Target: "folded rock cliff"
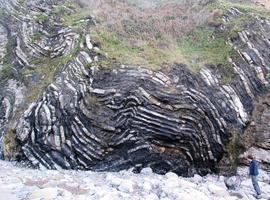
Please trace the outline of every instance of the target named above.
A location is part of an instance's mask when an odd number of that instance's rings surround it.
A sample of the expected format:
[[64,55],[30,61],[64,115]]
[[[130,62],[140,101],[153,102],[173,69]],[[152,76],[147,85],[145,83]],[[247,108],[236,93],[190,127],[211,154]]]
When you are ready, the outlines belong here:
[[[0,56],[10,54],[8,62],[12,65],[11,78],[2,77],[0,111],[0,134],[3,138],[10,131],[15,132],[19,147],[22,151],[25,159],[29,160],[33,165],[50,169],[81,169],[101,171],[115,171],[134,167],[138,169],[148,166],[158,173],[173,171],[182,175],[191,175],[196,172],[204,174],[214,169],[223,156],[230,138],[235,131],[242,133],[251,119],[251,114],[254,108],[254,101],[268,92],[269,84],[270,50],[270,20],[261,16],[252,16],[252,21],[247,21],[243,30],[238,31],[234,38],[228,38],[228,42],[235,50],[235,55],[229,59],[234,77],[230,83],[225,83],[220,80],[224,72],[213,66],[206,65],[197,73],[190,72],[186,66],[181,64],[172,64],[170,68],[159,70],[152,70],[144,66],[131,65],[112,62],[110,68],[105,69],[99,66],[99,62],[104,56],[98,44],[92,40],[90,34],[64,26],[59,19],[50,13],[54,6],[62,2],[50,1],[39,4],[34,1],[27,1],[23,7],[20,1],[12,0],[8,1],[0,0],[0,5],[4,11],[0,26],[2,44],[10,43],[9,49],[0,48]],[[37,66],[34,59],[54,59],[61,58],[60,66],[53,74],[47,85],[36,100],[31,101],[28,96],[35,88],[35,84],[40,83],[49,72],[29,74],[22,82],[19,78],[21,69],[35,70],[41,72],[43,67],[49,67],[50,63]],[[221,19],[228,21],[239,18],[247,14],[236,8],[230,8]],[[93,27],[96,23],[93,17],[85,19]],[[33,18],[37,13],[42,13],[42,17]],[[218,27],[221,31],[229,27]],[[4,138],[1,147],[6,146]],[[72,12],[67,8],[64,12]]]

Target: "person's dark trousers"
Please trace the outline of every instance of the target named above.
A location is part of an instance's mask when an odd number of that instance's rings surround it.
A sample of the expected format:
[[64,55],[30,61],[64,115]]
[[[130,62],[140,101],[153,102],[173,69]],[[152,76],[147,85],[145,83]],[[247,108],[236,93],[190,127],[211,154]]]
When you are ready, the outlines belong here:
[[257,195],[261,195],[260,187],[259,187],[257,179],[257,176],[253,175],[251,175],[252,183],[255,190],[257,194]]

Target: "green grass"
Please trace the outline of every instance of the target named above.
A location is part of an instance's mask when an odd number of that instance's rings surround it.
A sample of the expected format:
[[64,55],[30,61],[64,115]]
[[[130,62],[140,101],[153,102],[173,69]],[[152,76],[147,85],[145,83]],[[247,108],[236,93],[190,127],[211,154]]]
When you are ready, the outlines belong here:
[[33,38],[31,38],[33,43],[38,41],[41,40],[41,39],[44,35],[44,33],[39,31],[40,32],[35,32],[32,37]]
[[222,0],[218,0],[218,1],[210,5],[209,4],[209,8],[212,12],[214,11],[218,11],[222,13],[222,15],[227,15],[228,13],[228,9],[232,8],[236,8],[245,14],[243,14],[233,18],[226,22],[221,22],[222,24],[226,26],[227,30],[225,34],[227,34],[226,36],[229,38],[233,39],[238,37],[238,33],[244,30],[247,25],[255,21],[256,19],[255,17],[257,16],[265,18],[270,18],[270,13],[267,9],[257,5],[250,2],[240,2],[242,3],[226,1]]
[[104,54],[107,53],[109,59],[118,61],[119,62],[127,64],[131,64],[144,65],[150,68],[154,69],[158,69],[170,63],[175,62],[182,62],[182,54],[178,49],[174,48],[166,48],[162,49],[157,47],[157,44],[152,41],[137,41],[142,43],[138,45],[133,45],[131,41],[124,37],[120,37],[115,33],[103,28],[93,31],[90,33],[93,40],[101,44],[101,48]]
[[16,44],[16,40],[15,36],[11,36],[8,40],[7,44],[6,45],[6,54],[2,60],[3,62],[3,67],[0,74],[0,84],[4,82],[8,79],[12,77],[13,75],[12,60],[13,62],[13,48],[14,48]]
[[88,10],[84,10],[86,11],[81,11],[81,12],[69,15],[65,15],[62,19],[64,20],[64,25],[67,26],[68,26],[74,30],[74,31],[79,32],[84,29],[87,29],[88,25],[88,22],[86,21],[79,21],[86,18],[90,15]]
[[[70,14],[65,13],[62,17],[64,25],[72,27],[73,26],[78,26],[83,25],[85,24],[79,23],[78,22],[79,20],[84,19],[90,15],[90,8],[80,8],[80,6],[76,3],[74,3],[74,1],[67,0],[69,1],[65,1],[64,5],[72,10],[74,10],[74,13]],[[78,30],[79,27],[74,27],[77,28],[76,30]]]
[[1,77],[0,83],[3,83],[4,82],[8,79],[12,77],[12,70],[13,72],[12,67],[12,65],[10,64],[3,64],[3,66],[0,72],[0,79]]
[[5,17],[5,13],[3,9],[4,8],[0,8],[0,20],[1,20]]
[[25,4],[26,0],[19,0],[18,3],[21,4]]
[[[122,63],[143,65],[152,69],[158,69],[176,63],[180,63],[184,64],[193,72],[197,72],[204,66],[208,64],[225,67],[229,67],[228,57],[232,54],[232,49],[226,42],[226,35],[219,33],[215,33],[214,29],[207,27],[197,27],[193,32],[186,36],[178,39],[177,42],[173,40],[171,41],[165,38],[161,38],[160,40],[144,41],[142,40],[140,45],[132,45],[130,41],[125,37],[121,37],[116,34],[105,29],[99,29],[91,32],[91,36],[93,40],[101,44],[101,48],[103,52],[108,54],[109,59],[118,61]],[[162,42],[167,44],[170,46],[163,48],[158,48],[158,42]],[[228,83],[229,77],[223,79]],[[177,45],[173,45],[174,41]]]
[[240,133],[236,132],[233,132],[229,142],[227,145],[226,150],[227,150],[228,158],[231,164],[231,169],[232,171],[236,171],[237,167],[239,163],[239,156],[242,151],[243,151],[244,147],[242,143],[241,142],[242,139]]
[[207,64],[218,65],[229,65],[227,59],[231,55],[232,51],[231,47],[226,43],[226,38],[224,35],[215,33],[214,29],[206,27],[197,27],[193,32],[186,36],[178,40],[179,47],[186,59],[185,60],[189,63],[185,63],[190,66],[192,71],[198,71],[203,66]]
[[48,21],[49,19],[49,17],[43,14],[40,14],[35,17],[37,17],[36,21],[37,19],[37,22],[42,23],[44,23]]
[[21,72],[22,79],[25,79],[28,75],[35,74],[39,74],[43,75],[42,79],[30,89],[26,96],[28,102],[34,102],[45,88],[51,83],[53,82],[53,78],[56,72],[62,68],[66,63],[72,59],[70,55],[67,55],[67,56],[50,59],[51,58],[45,58],[38,60],[39,66],[36,67],[31,69],[27,68],[22,71]]
[[239,32],[243,30],[244,30],[245,27],[244,26],[255,19],[254,15],[251,14],[253,13],[259,15],[261,8],[259,8],[253,4],[249,3],[241,3],[243,4],[229,2],[221,0],[214,4],[211,4],[210,9],[213,11],[218,11],[222,13],[222,15],[226,15],[228,13],[228,9],[233,8],[233,7],[239,9],[240,11],[246,13],[243,15],[237,15],[239,16],[233,18],[226,22],[221,22],[227,27],[228,31],[229,29],[228,36],[234,38],[237,34]]
[[16,155],[18,154],[20,150],[20,146],[16,137],[16,134],[10,129],[9,128],[5,134],[4,133],[3,142],[3,147],[4,159],[7,160],[14,160],[16,159]]
[[[226,67],[230,66],[227,60],[232,51],[230,46],[226,44],[228,33],[224,34],[218,34],[206,24],[202,27],[195,27],[194,32],[188,35],[172,37],[168,32],[160,30],[152,24],[156,24],[156,20],[159,22],[155,17],[150,17],[145,20],[143,24],[139,23],[141,18],[130,18],[121,20],[119,26],[111,27],[101,21],[101,24],[94,29],[90,29],[90,34],[93,40],[101,44],[102,54],[107,54],[109,60],[127,64],[132,64],[143,65],[153,69],[157,69],[177,63],[185,64],[192,72],[197,72],[205,65],[209,64]],[[73,27],[79,27],[78,21],[86,17],[90,14],[89,10],[79,8],[75,6],[76,10],[74,14],[63,17],[65,25]],[[104,66],[108,67],[111,63],[103,60]],[[170,20],[165,17],[176,17],[173,15],[166,16],[165,16],[163,21]],[[158,0],[154,2],[161,5],[164,0]],[[231,33],[236,35],[238,30],[236,27]],[[222,4],[218,6],[223,8],[226,4]],[[214,9],[214,5],[210,5],[209,7]],[[229,78],[225,78],[225,82],[228,82]],[[221,14],[217,20],[221,20]]]
[[[76,15],[76,13],[80,13],[82,9],[80,9],[79,5],[73,0],[65,0],[65,1],[58,5],[55,5],[55,6],[51,11],[49,15],[52,15],[57,17],[63,19],[64,23],[68,24],[68,25],[72,24],[72,21],[73,15]],[[70,14],[70,10],[76,11],[72,14]]]
[[233,7],[236,8],[242,12],[247,13],[253,13],[259,16],[264,17],[270,17],[270,13],[267,9],[250,2],[244,2],[246,1],[239,3],[241,2],[233,2],[222,0],[218,0],[217,2],[210,5],[209,8],[212,9],[221,9],[225,14],[227,11],[227,10]]
[[43,75],[43,77],[37,84],[33,86],[29,92],[26,97],[29,102],[34,102],[45,88],[51,83],[53,82],[53,80],[55,73],[63,68],[63,66],[73,59],[79,51],[80,49],[80,43],[83,39],[81,37],[79,41],[78,41],[76,46],[71,51],[68,55],[61,56],[56,58],[49,58],[45,57],[40,59],[32,60],[31,64],[40,65],[30,69],[28,68],[25,69],[20,72],[21,78],[23,81],[29,75],[36,73],[39,74]]
[[65,13],[66,9],[62,6],[57,6],[53,8],[51,12],[51,14],[55,15],[56,16],[61,16]]

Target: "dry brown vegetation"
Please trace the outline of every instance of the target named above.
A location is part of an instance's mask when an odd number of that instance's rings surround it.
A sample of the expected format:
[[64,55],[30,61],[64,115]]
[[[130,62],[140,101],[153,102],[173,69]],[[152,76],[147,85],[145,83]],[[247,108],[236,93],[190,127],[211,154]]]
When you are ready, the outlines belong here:
[[223,23],[221,17],[227,9],[233,6],[239,7],[243,10],[249,11],[255,9],[249,0],[247,5],[238,0],[225,1],[221,0],[120,0],[75,0],[77,3],[77,12],[73,15],[68,15],[65,19],[68,25],[81,29],[81,25],[76,23],[86,16],[94,15],[98,21],[98,25],[89,29],[93,40],[97,42],[101,45],[101,49],[113,60],[129,64],[139,64],[158,69],[176,62],[185,64],[193,71],[197,71],[206,64],[212,64],[218,66],[228,66],[227,58],[231,55],[232,51],[226,42],[230,34],[217,32],[217,28]]
[[260,4],[262,6],[268,9],[270,9],[270,0],[256,0],[258,1],[254,1]]
[[[67,17],[68,25],[77,24],[73,22],[79,19],[84,15],[95,15],[99,23],[95,28],[91,27],[90,31],[93,39],[101,44],[103,50],[113,59],[124,63],[145,65],[156,69],[175,62],[186,64],[191,67],[195,62],[196,68],[206,63],[203,59],[201,53],[192,60],[188,51],[191,50],[193,54],[199,52],[202,48],[197,49],[196,45],[192,44],[190,48],[182,47],[188,45],[186,41],[190,41],[197,37],[193,35],[189,36],[190,33],[196,33],[200,32],[213,34],[213,31],[198,29],[198,27],[207,27],[219,17],[220,13],[216,11],[210,11],[206,4],[211,3],[212,0],[199,1],[191,0],[149,0],[151,1],[141,0],[130,1],[128,0],[120,1],[106,0],[108,1],[96,0],[76,0],[80,7],[80,13]],[[203,37],[204,45],[211,42],[211,35]],[[199,38],[203,34],[199,34]],[[200,40],[195,42],[203,42]]]
[[148,1],[144,0],[130,1],[108,1],[96,0],[98,1],[90,0],[80,0],[80,5],[98,18],[103,26],[107,27],[111,30],[122,36],[131,37],[138,39],[139,38],[146,40],[158,39],[163,36],[178,38],[193,30],[197,26],[202,25],[213,19],[213,14],[205,7],[195,1]]

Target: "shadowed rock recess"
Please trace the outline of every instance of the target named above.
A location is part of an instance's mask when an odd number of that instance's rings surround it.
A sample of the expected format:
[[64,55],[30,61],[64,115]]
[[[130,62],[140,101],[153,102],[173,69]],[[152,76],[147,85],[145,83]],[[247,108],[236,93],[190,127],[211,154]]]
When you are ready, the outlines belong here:
[[[12,67],[10,78],[1,82],[0,125],[0,136],[12,129],[15,133],[24,155],[33,165],[50,169],[80,169],[102,171],[116,171],[134,167],[138,170],[149,165],[156,173],[164,173],[171,171],[187,176],[197,173],[204,174],[213,170],[222,157],[233,130],[243,131],[249,122],[253,108],[253,101],[267,92],[269,87],[270,51],[270,20],[256,16],[251,22],[247,21],[243,30],[239,31],[235,37],[227,42],[235,48],[235,55],[228,59],[232,66],[230,70],[234,77],[230,83],[224,83],[221,79],[224,72],[217,67],[205,66],[197,73],[192,73],[183,65],[177,64],[156,72],[145,67],[114,63],[108,70],[99,66],[99,60],[104,57],[96,43],[91,40],[91,34],[64,26],[57,16],[50,14],[60,1],[32,1],[0,0],[0,5],[3,11],[0,27],[1,34],[0,42],[9,44],[7,49],[0,49],[0,56],[7,56]],[[51,63],[37,66],[35,60],[53,59],[62,59],[49,83],[35,101],[26,98],[44,78],[40,75],[43,67],[50,67]],[[230,8],[222,19],[227,22],[247,15],[235,8]],[[31,70],[35,72],[20,80],[20,70]],[[84,19],[91,28],[96,22],[92,16]],[[72,9],[65,6],[62,12],[73,13]],[[221,31],[227,27],[220,27]],[[37,14],[42,13],[42,17]]]

